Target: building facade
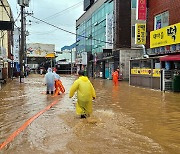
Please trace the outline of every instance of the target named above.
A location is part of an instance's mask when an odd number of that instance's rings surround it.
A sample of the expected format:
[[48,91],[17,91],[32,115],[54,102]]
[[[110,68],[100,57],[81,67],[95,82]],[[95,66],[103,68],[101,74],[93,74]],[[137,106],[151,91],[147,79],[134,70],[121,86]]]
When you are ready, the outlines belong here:
[[[180,5],[179,0],[175,0],[173,1],[169,0],[165,1],[158,0],[154,1],[155,0],[148,0],[147,3],[147,42],[146,47],[148,51],[149,58],[145,59],[131,61],[131,73],[132,77],[131,84],[156,89],[175,91],[180,91],[180,35],[179,30],[180,32],[180,19],[177,14],[180,13]],[[138,82],[142,80],[144,82]]]
[[[102,67],[102,57],[103,49],[105,49],[107,44],[106,29],[106,19],[112,17],[113,17],[113,13],[114,5],[113,1],[101,0],[102,1],[98,0],[99,1],[94,1],[94,2],[89,8],[76,22],[76,30],[77,36],[76,41],[77,57],[82,55],[86,55],[87,57],[87,61],[88,61],[87,65],[82,65],[84,69],[88,69],[88,75],[92,77],[95,73],[95,76],[100,76],[101,73],[103,68]],[[111,36],[112,34],[112,23],[110,28],[111,30]],[[86,54],[82,53],[84,52],[88,53]]]
[[[76,48],[77,50],[77,55],[79,55],[83,52],[86,52],[88,61],[86,68],[87,67],[88,72],[88,76],[93,77],[99,77],[111,79],[112,77],[112,73],[115,69],[120,68],[120,73],[124,72],[124,78],[129,78],[129,59],[132,57],[140,56],[140,51],[136,49],[131,50],[132,46],[131,45],[132,39],[131,35],[132,33],[131,28],[133,24],[131,17],[131,0],[98,0],[91,4],[86,11],[76,22],[76,30],[77,36],[76,40],[77,44]],[[134,44],[134,48],[136,47]]]
[[54,44],[50,44],[34,43],[28,43],[27,45],[26,58],[27,56],[26,63],[30,69],[36,71],[34,72],[39,72],[40,68],[40,67],[47,70],[49,66],[50,67],[54,67],[55,65],[55,46]]
[[11,77],[12,75],[12,69],[11,65],[12,59],[12,39],[13,33],[12,35],[13,27],[13,18],[9,4],[7,0],[3,0],[5,1],[0,2],[0,37],[0,80],[6,80],[6,79]]

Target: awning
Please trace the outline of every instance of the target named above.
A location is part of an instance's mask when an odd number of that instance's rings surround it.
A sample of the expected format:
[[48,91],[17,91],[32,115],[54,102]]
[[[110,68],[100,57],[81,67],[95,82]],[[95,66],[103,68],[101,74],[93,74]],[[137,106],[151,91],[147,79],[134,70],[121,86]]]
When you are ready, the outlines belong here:
[[180,54],[178,55],[169,55],[161,57],[160,56],[160,61],[180,61]]

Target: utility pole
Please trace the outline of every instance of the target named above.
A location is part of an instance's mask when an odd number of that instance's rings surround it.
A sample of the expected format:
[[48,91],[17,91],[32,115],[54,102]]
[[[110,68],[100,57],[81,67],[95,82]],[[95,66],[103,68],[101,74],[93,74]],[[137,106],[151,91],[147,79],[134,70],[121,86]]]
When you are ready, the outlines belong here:
[[19,56],[20,60],[19,58],[20,62],[20,83],[24,82],[24,66],[25,60],[24,61],[25,54],[24,56],[25,52],[25,32],[24,25],[25,27],[24,21],[25,23],[24,9],[27,5],[28,8],[29,4],[29,1],[31,0],[18,0],[18,4],[20,5],[21,9],[21,36]]
[[24,33],[24,5],[21,5],[21,43],[19,55],[20,59],[20,82],[21,84],[24,80],[24,38],[25,40]]

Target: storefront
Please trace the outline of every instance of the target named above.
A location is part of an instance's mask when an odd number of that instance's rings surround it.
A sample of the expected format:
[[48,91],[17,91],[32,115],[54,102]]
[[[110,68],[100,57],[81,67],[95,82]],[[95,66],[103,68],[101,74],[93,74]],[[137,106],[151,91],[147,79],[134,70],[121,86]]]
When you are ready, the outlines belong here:
[[163,91],[167,91],[167,90],[176,92],[180,92],[180,54],[176,54],[174,55],[170,55],[164,56],[160,58],[162,69],[161,67],[162,71],[162,74],[161,72],[162,78],[161,82],[162,82],[161,90]]
[[172,25],[153,31],[151,31],[150,36],[150,49],[148,50],[148,54],[150,58],[140,59],[136,59],[130,60],[130,85],[145,87],[151,88],[154,89],[159,89],[163,91],[180,91],[180,23]]
[[161,86],[160,79],[161,73],[160,68],[160,64],[159,57],[153,57],[155,58],[141,59],[134,59],[130,60],[130,71],[129,84],[133,86],[148,87],[146,88],[156,89],[160,89],[160,84]]

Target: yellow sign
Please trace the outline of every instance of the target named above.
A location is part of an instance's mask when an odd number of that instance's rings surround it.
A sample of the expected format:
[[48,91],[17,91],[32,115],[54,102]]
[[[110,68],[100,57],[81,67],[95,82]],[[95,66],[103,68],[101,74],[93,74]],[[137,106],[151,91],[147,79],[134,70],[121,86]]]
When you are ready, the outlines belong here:
[[160,74],[160,69],[153,69],[153,77],[160,77],[161,73]]
[[136,74],[143,75],[151,75],[151,69],[147,69],[143,68],[140,69],[140,68],[136,69],[131,69],[131,74],[135,74],[138,75]]
[[150,32],[150,48],[153,48],[163,46],[174,44],[176,44],[180,43],[180,23],[176,24],[169,26],[153,31]]
[[138,75],[152,75],[154,77],[160,77],[160,69],[153,69],[153,73],[150,68],[140,68],[142,69],[138,68],[136,69],[131,69],[131,74]]
[[46,55],[46,58],[55,58],[55,53],[50,53]]
[[143,75],[151,75],[151,69],[143,69],[142,67],[141,72],[140,74]]
[[131,74],[140,74],[140,69],[131,69]]
[[135,44],[137,44],[142,45],[143,43],[143,45],[146,44],[146,24],[141,24],[137,23],[139,24],[135,24]]

